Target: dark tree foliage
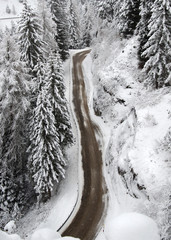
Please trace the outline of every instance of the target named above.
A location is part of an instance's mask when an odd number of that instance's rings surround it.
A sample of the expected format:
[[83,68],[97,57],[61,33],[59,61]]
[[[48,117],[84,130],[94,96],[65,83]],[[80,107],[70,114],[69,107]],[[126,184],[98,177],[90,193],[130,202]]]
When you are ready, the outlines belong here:
[[54,184],[59,182],[60,178],[64,177],[66,164],[63,156],[59,142],[59,134],[55,125],[56,125],[53,106],[51,100],[51,93],[49,85],[51,80],[52,79],[46,78],[45,68],[44,65],[40,62],[37,68],[37,74],[39,85],[39,92],[36,103],[30,123],[30,145],[28,150],[29,154],[29,163],[31,175],[33,179],[34,183],[34,187],[37,197],[38,202],[45,201],[51,197],[51,194],[54,189]]
[[29,105],[28,96],[30,87],[29,86],[29,77],[27,68],[25,63],[20,60],[19,50],[15,42],[9,34],[6,38],[4,38],[1,44],[1,53],[0,66],[4,68],[1,69],[0,79],[2,86],[1,85],[0,106],[0,197],[0,207],[5,210],[12,212],[16,201],[20,206],[20,207],[24,205],[23,199],[26,188],[24,187],[26,183],[25,180],[25,176],[26,172],[25,165],[26,158],[25,154],[26,148],[26,128],[25,124],[26,120],[26,113]]
[[140,0],[126,0],[122,3],[124,4],[120,3],[120,9],[117,14],[116,16],[118,21],[118,24],[121,35],[125,38],[129,37],[133,35],[137,25],[140,19],[140,8],[139,10],[140,4]]
[[47,59],[51,50],[55,51],[58,48],[57,43],[55,39],[55,31],[56,33],[55,26],[56,26],[53,20],[52,19],[52,15],[49,4],[48,3],[46,0],[37,0],[38,2],[38,12],[42,28],[42,39],[45,44],[45,59]]
[[104,0],[100,1],[96,3],[98,7],[98,14],[101,19],[106,20],[108,21],[106,22],[112,22],[114,18],[115,12],[115,8],[116,0]]
[[170,0],[155,0],[155,1],[152,7],[152,14],[148,26],[149,31],[148,36],[148,40],[144,47],[144,51],[142,55],[148,59],[144,66],[144,71],[146,75],[145,85],[150,88],[160,88],[171,82],[171,51],[170,53],[171,45],[171,5]]
[[49,90],[51,95],[50,100],[53,107],[53,111],[55,118],[56,122],[56,126],[59,136],[60,146],[64,147],[73,143],[73,136],[72,134],[70,121],[67,103],[67,101],[65,97],[65,89],[63,71],[62,64],[59,53],[53,54],[55,53],[52,53],[49,58],[47,64],[47,77],[49,84]]
[[[61,57],[64,61],[68,55],[68,25],[65,9],[66,1],[51,1],[52,14],[48,9],[48,5],[44,1],[40,1],[39,8],[40,6],[39,17],[24,0],[24,7],[19,24],[18,28],[14,25],[0,36],[0,80],[1,84],[0,99],[0,212],[9,213],[10,217],[17,217],[20,211],[25,212],[36,200],[37,195],[39,201],[43,201],[50,197],[52,192],[61,179],[65,177],[65,170],[66,164],[64,156],[65,147],[73,143],[73,138],[65,92],[64,80]],[[74,44],[77,44],[77,37],[74,31]],[[73,19],[73,23],[76,24],[73,11],[71,11]],[[58,44],[60,53],[58,53]],[[54,32],[54,25],[56,29]]]
[[91,31],[92,29],[93,23],[93,19],[92,15],[94,8],[93,9],[93,4],[91,3],[85,2],[85,4],[83,6],[83,16],[81,24],[82,26],[82,32],[81,36],[82,40],[82,46],[85,47],[90,47],[92,39]]
[[66,13],[66,3],[65,1],[57,0],[50,0],[51,11],[53,15],[53,19],[56,24],[56,33],[55,38],[59,47],[59,53],[63,61],[67,59],[69,55],[68,51],[69,49],[69,42],[68,27],[68,23]]
[[92,28],[91,22],[87,21],[85,26],[85,30],[83,36],[83,40],[82,38],[83,42],[83,46],[86,47],[90,47],[92,39],[90,32]]
[[77,49],[80,45],[80,31],[79,27],[78,20],[75,9],[74,7],[75,7],[72,1],[73,0],[70,0],[69,9],[69,17],[68,15],[69,22],[69,32],[70,44],[70,48],[73,49]]
[[141,18],[140,21],[137,26],[137,30],[139,43],[138,53],[139,63],[139,67],[142,68],[144,67],[145,61],[146,63],[148,59],[147,57],[142,55],[143,51],[144,51],[144,47],[148,40],[148,32],[149,34],[148,24],[151,17],[152,11],[151,12],[152,5],[154,2],[154,0],[141,0],[140,9],[140,14]]
[[40,60],[43,61],[45,49],[44,47],[44,43],[41,38],[42,34],[42,28],[40,24],[40,21],[37,15],[25,1],[24,4],[24,8],[21,16],[21,20],[19,22],[18,32],[19,34],[19,41],[21,56],[21,60],[25,61],[30,68],[33,69],[37,63],[38,59],[42,59]]

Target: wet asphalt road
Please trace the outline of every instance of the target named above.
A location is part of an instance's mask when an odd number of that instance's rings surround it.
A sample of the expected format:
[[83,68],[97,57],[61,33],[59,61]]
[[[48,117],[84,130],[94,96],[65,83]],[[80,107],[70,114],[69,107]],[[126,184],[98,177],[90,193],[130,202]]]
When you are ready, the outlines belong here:
[[86,56],[90,51],[86,50],[73,56],[73,68],[72,72],[73,82],[73,100],[75,111],[80,130],[81,136],[81,153],[83,166],[84,176],[84,185],[82,198],[80,207],[75,217],[72,222],[67,229],[63,232],[62,236],[72,236],[78,238],[82,240],[93,240],[99,231],[103,223],[106,207],[106,186],[104,180],[102,169],[102,154],[95,136],[95,132],[99,128],[91,120],[87,102],[87,97],[86,95],[82,69],[82,62]]

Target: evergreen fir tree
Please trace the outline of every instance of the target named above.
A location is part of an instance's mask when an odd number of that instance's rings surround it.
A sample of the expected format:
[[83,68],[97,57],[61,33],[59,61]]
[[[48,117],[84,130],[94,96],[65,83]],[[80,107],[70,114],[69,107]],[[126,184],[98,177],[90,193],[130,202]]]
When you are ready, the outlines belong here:
[[43,61],[45,49],[44,47],[44,43],[42,40],[42,28],[40,24],[40,20],[37,15],[31,8],[27,3],[27,1],[26,1],[22,4],[24,4],[24,8],[21,16],[21,20],[19,22],[18,33],[19,31],[19,40],[21,55],[21,60],[25,61],[30,68],[33,69],[37,63],[38,59],[42,59],[40,60]]
[[30,129],[31,133],[30,136],[30,140],[31,144],[28,150],[29,154],[29,158],[31,173],[34,183],[36,192],[38,196],[38,201],[45,201],[51,197],[51,194],[54,188],[54,184],[59,182],[61,178],[65,176],[65,168],[66,164],[60,147],[59,140],[58,132],[55,125],[55,119],[53,110],[52,105],[50,100],[51,96],[51,92],[49,90],[49,79],[45,80],[45,76],[44,67],[40,61],[38,68],[37,75],[39,79],[39,94],[37,98],[36,107],[35,107],[33,116],[30,123]]
[[49,84],[49,90],[51,94],[51,99],[50,97],[51,104],[53,107],[53,112],[55,117],[56,123],[55,125],[59,135],[59,142],[62,147],[63,147],[69,144],[73,143],[73,138],[69,116],[69,115],[66,98],[65,97],[65,90],[63,73],[62,64],[60,57],[58,53],[54,54],[52,53],[49,58],[47,64],[47,80],[46,80]]
[[25,129],[26,131],[25,120],[26,114],[29,104],[28,98],[28,94],[30,90],[29,83],[29,77],[28,72],[24,63],[20,61],[20,57],[19,50],[16,44],[10,35],[6,35],[8,36],[2,41],[0,50],[1,52],[0,62],[1,68],[0,80],[1,84],[0,109],[0,179],[0,208],[12,211],[14,207],[14,203],[17,202],[21,207],[22,203],[24,181],[25,167],[25,152],[26,148]]
[[115,12],[115,10],[116,0],[103,0],[101,1],[100,1],[97,3],[98,7],[98,11],[99,17],[103,19],[103,20],[107,20],[107,22],[112,22],[114,18]]
[[171,69],[171,51],[170,53],[171,45],[171,4],[169,0],[155,0],[152,10],[152,15],[149,22],[148,29],[149,27],[148,41],[145,45],[145,49],[142,55],[148,59],[144,66],[144,71],[146,74],[146,79],[145,83],[148,87],[157,88],[163,87],[166,84],[171,81],[171,77],[170,73]]
[[68,27],[68,23],[66,13],[66,3],[65,1],[57,0],[50,0],[51,11],[53,15],[53,19],[56,25],[56,33],[55,38],[59,48],[59,51],[61,58],[63,61],[67,59],[69,55],[68,51],[69,47],[69,38]]
[[48,56],[52,49],[54,51],[58,48],[57,43],[55,40],[55,24],[53,20],[52,19],[52,14],[50,10],[50,6],[48,5],[46,0],[38,0],[38,11],[41,22],[42,30],[42,39],[45,44],[45,46],[44,46],[46,50],[45,53],[46,58],[48,58]]
[[122,36],[125,38],[129,37],[133,35],[137,25],[140,19],[140,9],[139,11],[140,4],[140,0],[124,0],[124,1],[120,7],[120,9],[118,13],[117,14],[118,24],[119,30]]
[[70,48],[73,49],[77,49],[79,47],[80,43],[80,32],[79,28],[78,21],[72,0],[70,0],[69,9],[69,27],[70,43]]
[[83,16],[81,24],[82,26],[81,33],[82,31],[82,46],[85,47],[90,47],[92,39],[91,33],[92,27],[93,24],[91,23],[93,22],[92,19],[92,6],[91,2],[89,5],[87,2],[84,4],[83,11]]
[[148,40],[148,35],[149,31],[148,26],[149,20],[151,17],[152,12],[151,11],[152,5],[154,1],[155,0],[141,0],[140,9],[140,14],[141,18],[140,21],[137,26],[137,31],[139,43],[138,53],[139,61],[139,67],[143,69],[145,62],[149,59],[144,56],[142,56],[143,50],[144,52],[144,47]]

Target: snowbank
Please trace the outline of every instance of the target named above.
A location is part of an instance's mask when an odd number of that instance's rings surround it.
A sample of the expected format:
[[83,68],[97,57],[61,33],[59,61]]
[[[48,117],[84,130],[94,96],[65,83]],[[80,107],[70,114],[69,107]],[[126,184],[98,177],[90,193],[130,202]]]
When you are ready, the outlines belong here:
[[72,240],[80,240],[80,239],[72,237],[71,237],[65,236],[67,237],[63,237],[59,239]]
[[0,230],[0,239],[3,240],[21,240],[21,238],[16,234],[14,234],[10,235]]
[[105,233],[106,237],[107,240],[160,240],[159,234],[158,233],[158,229],[156,223],[150,218],[144,215],[137,213],[131,212],[133,213],[126,213],[119,216],[110,221],[107,225],[105,229]]
[[[78,238],[68,237],[61,237],[61,235],[57,232],[54,230],[52,230],[48,228],[44,228],[42,229],[36,230],[33,234],[31,238],[31,240],[55,240],[59,239],[60,240],[60,239],[71,240],[79,240]],[[11,239],[6,239],[9,240]]]
[[48,228],[44,228],[42,229],[36,230],[31,237],[31,240],[55,240],[61,238],[61,235],[59,233],[54,230],[52,230]]

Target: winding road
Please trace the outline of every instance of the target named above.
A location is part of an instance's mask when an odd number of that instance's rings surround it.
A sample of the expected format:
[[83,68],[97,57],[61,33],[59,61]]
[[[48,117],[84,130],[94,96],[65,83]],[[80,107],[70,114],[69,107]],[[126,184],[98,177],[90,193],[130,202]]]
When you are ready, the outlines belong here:
[[62,236],[72,236],[76,238],[80,238],[82,240],[93,240],[99,231],[103,223],[106,207],[106,187],[102,171],[102,154],[95,136],[95,132],[98,130],[98,126],[91,121],[86,95],[82,69],[82,62],[90,51],[91,50],[86,50],[78,53],[73,56],[73,67],[72,71],[73,85],[73,102],[77,119],[79,126],[81,138],[81,153],[83,166],[84,176],[84,184],[80,208],[79,209],[75,217],[67,229],[63,232]]

